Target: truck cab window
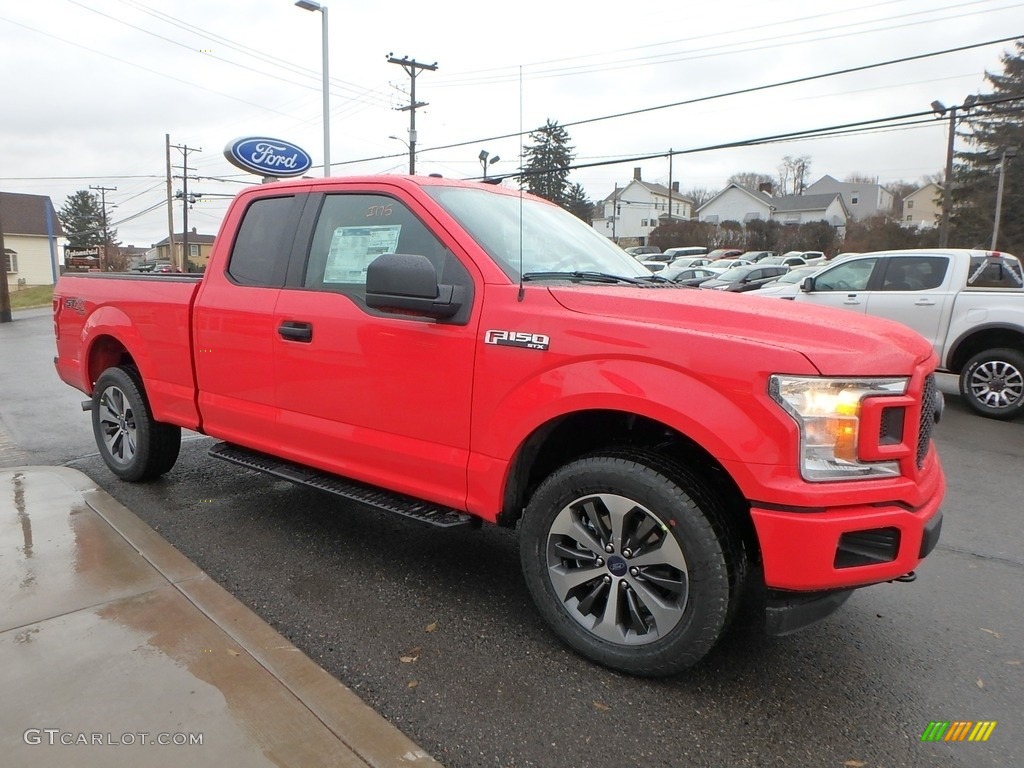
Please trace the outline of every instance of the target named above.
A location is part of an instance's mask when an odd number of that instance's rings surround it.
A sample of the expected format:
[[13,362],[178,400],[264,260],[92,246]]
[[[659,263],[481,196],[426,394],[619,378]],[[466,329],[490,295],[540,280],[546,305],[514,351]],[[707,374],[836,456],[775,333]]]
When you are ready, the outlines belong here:
[[255,200],[246,210],[231,252],[227,273],[236,283],[247,286],[270,287],[279,287],[283,285],[295,227],[294,205],[296,199],[290,196]]
[[371,262],[383,253],[398,253],[423,255],[432,263],[441,283],[469,284],[469,276],[464,267],[417,217],[401,202],[386,196],[357,194],[336,194],[325,196],[316,225],[305,271],[304,286],[311,289],[340,292],[361,299],[365,296],[366,269]]
[[949,261],[945,256],[909,256],[907,257],[893,257],[889,259],[882,285],[882,290],[889,291],[910,291],[933,290],[939,287],[944,280]]
[[822,291],[861,291],[866,290],[876,261],[873,257],[869,259],[860,259],[841,264],[817,276],[814,283],[815,290]]

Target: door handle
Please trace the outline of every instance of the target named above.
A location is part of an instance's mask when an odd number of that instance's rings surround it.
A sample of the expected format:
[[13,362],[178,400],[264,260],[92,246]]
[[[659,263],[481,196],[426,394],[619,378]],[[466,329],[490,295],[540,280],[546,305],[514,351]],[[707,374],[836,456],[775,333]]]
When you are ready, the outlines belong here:
[[916,301],[914,305],[921,306],[933,306],[936,304],[935,300],[923,298]]
[[308,343],[312,341],[313,328],[311,323],[306,322],[284,321],[278,326],[278,333],[283,339],[292,341]]
[[849,294],[843,304],[857,304],[861,303],[858,298],[856,294]]

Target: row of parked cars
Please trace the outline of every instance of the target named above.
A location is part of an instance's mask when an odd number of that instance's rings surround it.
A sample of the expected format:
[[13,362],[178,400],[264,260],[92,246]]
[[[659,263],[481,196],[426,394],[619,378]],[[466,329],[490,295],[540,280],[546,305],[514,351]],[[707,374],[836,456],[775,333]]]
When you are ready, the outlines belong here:
[[[819,251],[791,251],[778,256],[772,251],[743,251],[739,249],[718,249],[708,252],[704,247],[677,247],[653,254],[651,245],[625,249],[659,276],[677,283],[710,289],[737,292],[743,292],[761,289],[790,275],[793,270],[801,268],[803,277],[825,264],[825,254]],[[800,279],[796,279],[791,285],[797,286]]]

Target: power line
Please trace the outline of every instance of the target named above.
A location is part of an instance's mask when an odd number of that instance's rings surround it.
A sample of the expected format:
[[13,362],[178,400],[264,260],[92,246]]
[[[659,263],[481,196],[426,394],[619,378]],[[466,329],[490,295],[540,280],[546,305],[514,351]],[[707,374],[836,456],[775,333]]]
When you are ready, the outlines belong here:
[[[603,115],[562,124],[566,128],[636,115],[739,95],[747,94],[792,85],[919,60],[930,58],[1016,40],[1024,36],[1019,34],[1013,36],[898,58],[872,64],[863,65],[756,86],[676,102],[617,113]],[[419,149],[419,154],[488,142],[521,137],[533,132],[538,129],[531,129],[531,131],[510,133]],[[400,156],[393,154],[388,154],[375,157],[332,163],[337,166],[391,158]]]

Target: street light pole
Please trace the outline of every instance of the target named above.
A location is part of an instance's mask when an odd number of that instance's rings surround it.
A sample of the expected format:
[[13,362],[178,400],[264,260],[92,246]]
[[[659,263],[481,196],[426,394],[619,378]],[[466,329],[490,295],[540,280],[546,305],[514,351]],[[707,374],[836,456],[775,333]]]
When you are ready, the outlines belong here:
[[491,158],[487,150],[481,150],[478,157],[482,167],[483,173],[483,179],[486,181],[488,177],[488,166],[491,165],[500,160],[500,157],[496,155]]
[[949,118],[944,188],[940,232],[939,247],[944,248],[948,246],[950,220],[952,204],[952,195],[954,146],[957,110],[961,108],[967,111],[977,103],[977,96],[969,95],[960,106],[955,105],[948,108],[940,101],[933,101],[930,105],[934,113],[941,118],[948,112]]
[[329,46],[328,23],[328,7],[313,0],[297,0],[294,5],[309,11],[319,11],[322,16],[322,69],[323,91],[323,107],[324,177],[330,176],[331,163],[330,158],[330,117],[329,94]]

